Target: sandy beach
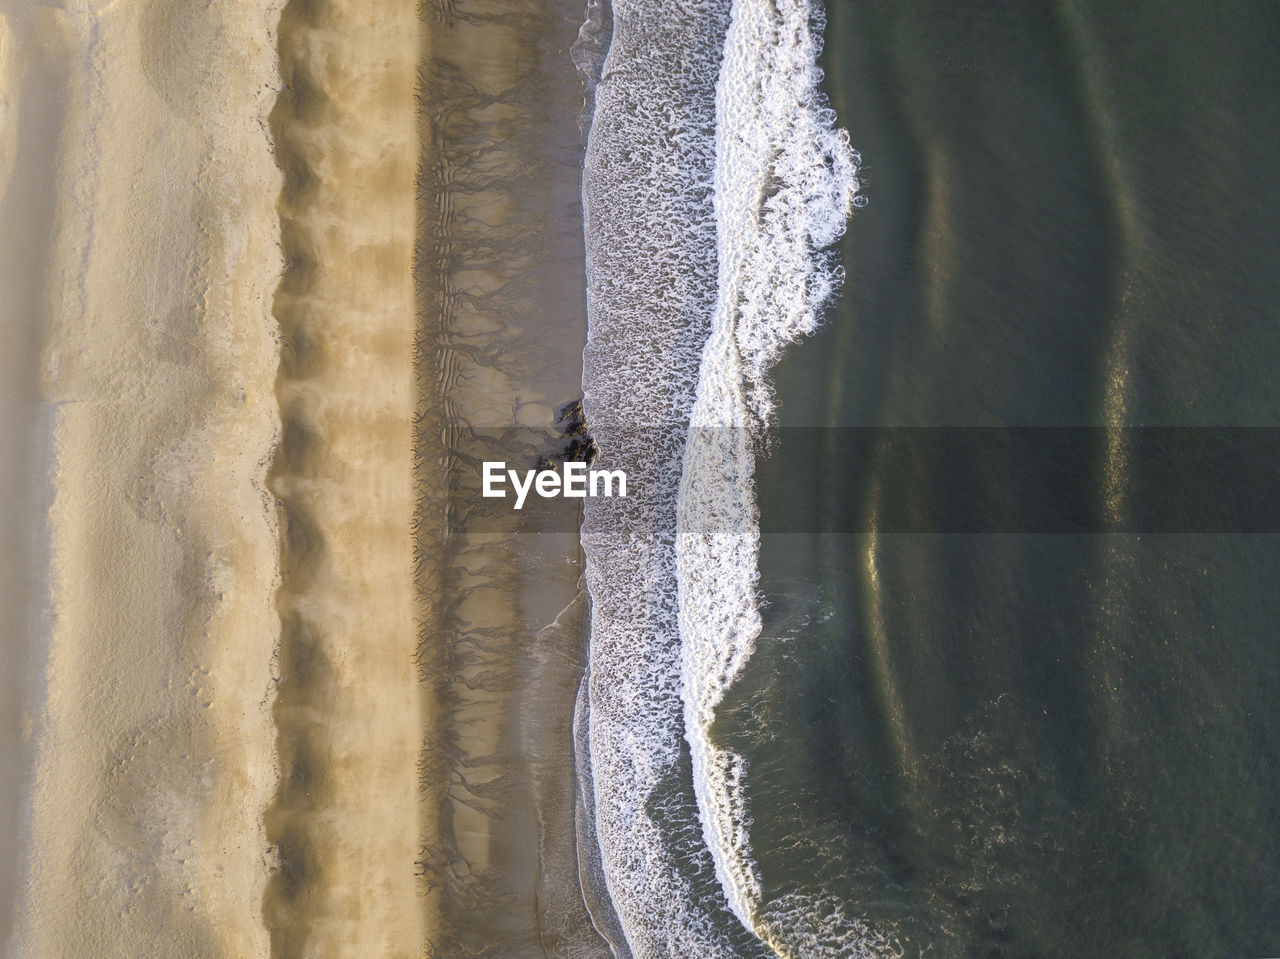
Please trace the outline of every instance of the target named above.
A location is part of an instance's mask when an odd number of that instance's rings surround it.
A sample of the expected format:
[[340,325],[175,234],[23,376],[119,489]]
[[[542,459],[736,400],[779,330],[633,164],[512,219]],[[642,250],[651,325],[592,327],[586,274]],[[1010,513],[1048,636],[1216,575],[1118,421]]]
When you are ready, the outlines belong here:
[[473,428],[549,430],[558,407],[579,394],[584,323],[579,188],[582,92],[568,49],[581,23],[577,6],[503,3],[421,10],[410,4],[75,2],[58,9],[0,0],[0,285],[4,556],[0,577],[6,662],[0,700],[0,757],[19,773],[0,782],[0,938],[13,956],[336,956],[604,956],[579,888],[571,727],[575,694],[584,669],[586,609],[575,505],[537,531],[502,522],[469,528]]
[[[29,775],[6,777],[0,800],[0,886],[10,955],[421,956],[427,912],[415,868],[420,836],[416,766],[423,728],[413,657],[416,642],[411,545],[414,296],[411,277],[417,132],[413,84],[420,43],[414,5],[227,4],[114,2],[0,6],[0,170],[3,180],[5,534],[4,621],[8,662],[3,701],[3,758]],[[49,555],[47,590],[40,583],[42,549]]]
[[575,4],[485,3],[458,10],[336,0],[220,4],[81,0],[56,9],[0,0],[0,303],[4,553],[0,573],[6,670],[0,671],[0,759],[19,773],[0,781],[0,941],[12,956],[334,957],[606,956],[580,891],[571,723],[585,660],[586,607],[575,503],[530,529],[508,520],[471,525],[476,429],[549,433],[558,408],[579,394],[585,319],[579,186],[583,92],[570,53],[583,13]]

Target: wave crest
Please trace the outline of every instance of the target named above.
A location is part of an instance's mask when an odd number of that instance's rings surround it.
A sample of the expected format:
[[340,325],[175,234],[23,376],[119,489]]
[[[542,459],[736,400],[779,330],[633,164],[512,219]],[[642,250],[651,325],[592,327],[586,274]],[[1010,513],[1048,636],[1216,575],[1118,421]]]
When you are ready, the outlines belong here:
[[710,741],[715,710],[751,655],[761,624],[756,600],[759,530],[753,475],[755,442],[774,410],[768,374],[786,344],[816,329],[821,310],[843,280],[838,263],[825,248],[837,240],[858,197],[857,157],[818,88],[821,18],[804,0],[710,0],[704,3],[621,0],[613,5],[613,39],[600,75],[584,172],[589,334],[584,357],[584,405],[601,451],[598,468],[625,468],[635,494],[627,500],[587,500],[582,535],[592,610],[589,675],[583,700],[600,872],[631,951],[636,957],[684,954],[706,957],[787,954],[761,916],[762,887],[750,852],[746,762]]
[[858,156],[819,89],[820,15],[801,0],[736,0],[717,87],[715,199],[718,265],[717,301],[701,365],[682,474],[678,514],[677,561],[685,732],[692,755],[695,789],[705,840],[732,911],[780,955],[789,953],[762,917],[762,885],[750,848],[745,759],[714,744],[711,733],[716,708],[749,659],[762,626],[757,605],[759,526],[754,485],[755,443],[774,411],[770,372],[786,345],[818,328],[821,311],[843,281],[841,267],[825,249],[839,238],[858,197]]

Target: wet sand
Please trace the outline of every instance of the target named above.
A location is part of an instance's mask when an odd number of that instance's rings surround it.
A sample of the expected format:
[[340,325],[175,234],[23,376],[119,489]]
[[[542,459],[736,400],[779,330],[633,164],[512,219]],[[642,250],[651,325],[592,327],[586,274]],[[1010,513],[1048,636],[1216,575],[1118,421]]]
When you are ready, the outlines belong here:
[[419,587],[424,603],[420,662],[435,721],[423,765],[423,782],[438,811],[436,837],[423,858],[427,879],[441,894],[440,921],[433,941],[440,956],[584,957],[608,955],[587,916],[578,879],[571,727],[574,695],[584,667],[585,613],[576,513],[547,516],[542,531],[518,531],[518,514],[490,514],[480,523],[473,512],[482,444],[476,437],[506,428],[550,429],[558,407],[580,394],[585,312],[579,190],[582,90],[568,51],[581,23],[581,5],[493,0],[467,5],[466,15],[440,4],[424,72],[423,151],[418,276],[422,320],[418,369],[423,400],[419,423]]

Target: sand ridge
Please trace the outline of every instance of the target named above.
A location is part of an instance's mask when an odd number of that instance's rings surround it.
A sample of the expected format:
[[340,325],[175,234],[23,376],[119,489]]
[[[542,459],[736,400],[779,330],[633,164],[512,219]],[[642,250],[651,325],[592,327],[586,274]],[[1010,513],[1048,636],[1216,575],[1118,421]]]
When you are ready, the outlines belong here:
[[420,45],[415,4],[290,0],[280,22],[279,47],[283,89],[270,118],[277,158],[285,176],[278,206],[286,267],[272,306],[283,337],[276,392],[282,419],[281,441],[268,480],[281,509],[281,584],[275,598],[281,621],[276,704],[281,781],[265,820],[277,863],[264,900],[273,956],[372,956],[409,959],[423,954],[429,909],[418,878],[420,836],[417,762],[425,724],[413,661],[417,642],[410,520],[413,508],[411,429],[416,399],[412,362],[415,310],[411,265],[415,230],[414,185],[417,151],[414,87]]

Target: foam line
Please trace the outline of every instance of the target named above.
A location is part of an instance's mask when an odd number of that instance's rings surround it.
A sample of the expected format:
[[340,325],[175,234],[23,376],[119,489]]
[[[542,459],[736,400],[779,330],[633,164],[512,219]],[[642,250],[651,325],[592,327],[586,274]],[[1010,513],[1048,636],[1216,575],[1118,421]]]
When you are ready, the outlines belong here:
[[753,442],[773,409],[767,373],[786,344],[811,331],[842,276],[826,248],[839,236],[857,196],[857,156],[818,92],[816,12],[798,0],[687,5],[623,3],[614,6],[613,40],[601,72],[584,175],[590,329],[584,360],[585,405],[602,450],[601,468],[625,468],[638,494],[626,501],[589,501],[583,529],[592,612],[591,666],[585,709],[600,869],[631,951],[636,955],[763,956],[773,938],[761,916],[761,885],[750,852],[744,761],[710,742],[715,709],[749,657],[760,624],[756,601],[758,528],[753,479]]
[[685,732],[692,752],[694,786],[705,840],[730,906],[744,925],[781,951],[760,921],[761,883],[750,849],[743,757],[715,746],[710,733],[717,706],[748,660],[761,627],[757,602],[759,527],[754,487],[754,440],[773,412],[773,398],[768,373],[786,345],[818,327],[821,309],[841,283],[841,269],[825,248],[839,238],[858,195],[857,156],[818,88],[820,15],[801,0],[736,0],[728,30],[716,97],[715,213],[717,230],[718,290],[710,337],[703,353],[679,496],[677,554]]
[[726,0],[698,4],[620,0],[613,5],[613,35],[597,87],[583,179],[589,331],[584,357],[584,407],[601,451],[596,468],[627,470],[630,498],[587,500],[582,535],[593,614],[585,710],[600,871],[631,953],[638,958],[686,954],[713,959],[741,954],[731,932],[743,930],[727,912],[699,826],[683,736],[674,545],[679,466],[716,293],[715,217],[712,206],[716,75],[729,15]]
[[818,90],[820,14],[801,0],[747,0],[686,6],[621,2],[614,6],[614,38],[601,72],[584,177],[588,263],[589,340],[584,356],[585,403],[607,468],[625,468],[638,495],[627,501],[589,502],[582,534],[593,601],[591,663],[585,709],[600,870],[631,950],[636,956],[788,954],[762,904],[761,881],[750,850],[745,761],[710,740],[715,710],[749,658],[761,625],[756,600],[759,532],[753,475],[755,439],[773,411],[768,372],[786,345],[816,328],[821,310],[843,279],[829,247],[840,235],[857,198],[857,157]]

